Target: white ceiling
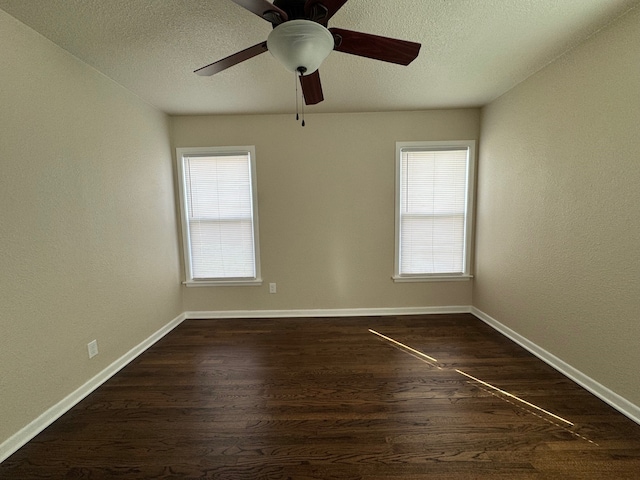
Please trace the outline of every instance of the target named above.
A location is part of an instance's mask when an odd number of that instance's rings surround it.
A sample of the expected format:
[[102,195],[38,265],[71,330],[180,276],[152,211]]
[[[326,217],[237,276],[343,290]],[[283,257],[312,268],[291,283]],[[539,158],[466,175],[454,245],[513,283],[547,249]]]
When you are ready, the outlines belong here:
[[[332,26],[419,42],[423,45],[419,56],[408,68],[333,51],[320,69],[325,101],[307,108],[307,112],[414,110],[481,106],[496,98],[637,4],[640,0],[351,0],[329,21]],[[193,70],[265,40],[271,29],[270,24],[229,0],[0,0],[0,8],[168,114],[290,113],[295,107],[295,79],[268,52],[210,77],[199,77]]]

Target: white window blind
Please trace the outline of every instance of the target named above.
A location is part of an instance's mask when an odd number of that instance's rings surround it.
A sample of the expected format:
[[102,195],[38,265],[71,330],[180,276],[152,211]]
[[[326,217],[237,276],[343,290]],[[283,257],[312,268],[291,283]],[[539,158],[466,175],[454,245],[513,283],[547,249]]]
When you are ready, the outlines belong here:
[[398,148],[397,221],[397,241],[396,277],[447,275],[469,275],[468,255],[469,197],[470,147],[465,145],[433,146],[407,146]]
[[257,280],[258,274],[256,224],[251,151],[222,151],[210,153],[182,153],[183,199],[184,203],[183,214],[186,218],[183,224],[187,231],[186,242],[187,281],[210,280]]

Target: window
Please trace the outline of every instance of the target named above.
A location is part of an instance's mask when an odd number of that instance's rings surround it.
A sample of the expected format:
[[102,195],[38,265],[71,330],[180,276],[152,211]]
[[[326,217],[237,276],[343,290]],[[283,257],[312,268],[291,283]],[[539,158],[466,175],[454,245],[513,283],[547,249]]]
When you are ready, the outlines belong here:
[[470,244],[472,236],[472,209],[475,157],[475,141],[396,143],[396,247],[394,281],[454,280],[470,278]]
[[261,284],[260,274],[255,169],[255,147],[217,147],[213,148],[181,148],[177,149],[186,279],[186,285],[228,285]]

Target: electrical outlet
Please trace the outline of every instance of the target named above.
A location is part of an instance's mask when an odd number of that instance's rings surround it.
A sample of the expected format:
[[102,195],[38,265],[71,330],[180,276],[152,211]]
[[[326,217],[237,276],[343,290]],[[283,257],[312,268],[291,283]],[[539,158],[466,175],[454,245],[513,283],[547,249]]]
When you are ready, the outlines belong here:
[[89,358],[92,358],[98,354],[98,347],[97,340],[93,340],[87,344]]
[[270,294],[274,294],[277,293],[277,288],[276,283],[269,283],[269,292]]

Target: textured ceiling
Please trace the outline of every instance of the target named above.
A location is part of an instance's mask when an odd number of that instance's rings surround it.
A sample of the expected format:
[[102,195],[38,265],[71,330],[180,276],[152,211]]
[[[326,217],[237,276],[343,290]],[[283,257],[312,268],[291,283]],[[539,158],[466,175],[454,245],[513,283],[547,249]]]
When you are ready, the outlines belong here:
[[[329,21],[332,26],[419,42],[423,45],[419,57],[407,68],[333,51],[320,69],[325,101],[307,108],[307,112],[382,111],[481,106],[496,98],[629,9],[640,4],[639,0],[351,0]],[[0,0],[0,8],[168,114],[282,113],[295,109],[295,79],[268,52],[211,77],[196,76],[193,70],[265,40],[272,25],[229,0]]]

